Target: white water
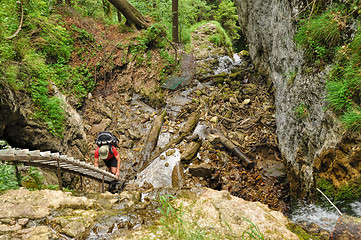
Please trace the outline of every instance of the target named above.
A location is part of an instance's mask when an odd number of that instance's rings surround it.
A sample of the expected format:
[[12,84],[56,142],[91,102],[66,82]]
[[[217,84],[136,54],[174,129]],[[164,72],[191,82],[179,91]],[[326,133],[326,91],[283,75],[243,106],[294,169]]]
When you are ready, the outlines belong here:
[[222,56],[218,57],[219,64],[217,69],[213,70],[215,75],[223,73],[231,73],[231,70],[236,67],[241,65],[244,61],[235,53],[233,56],[233,59],[228,56]]
[[[331,207],[326,209],[326,208],[318,206],[312,204],[310,205],[298,207],[293,211],[291,219],[296,224],[301,222],[312,223],[316,223],[320,227],[325,230],[332,232],[340,215],[337,210]],[[339,208],[342,213],[361,218],[361,202],[356,201],[347,205],[343,204],[335,204],[338,205],[344,206]]]

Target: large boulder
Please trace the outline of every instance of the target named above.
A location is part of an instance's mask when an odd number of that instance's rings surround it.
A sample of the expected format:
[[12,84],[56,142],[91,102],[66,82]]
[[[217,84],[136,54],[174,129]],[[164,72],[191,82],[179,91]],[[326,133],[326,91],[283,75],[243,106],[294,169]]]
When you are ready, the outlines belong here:
[[[235,0],[239,21],[248,42],[250,56],[256,68],[262,73],[273,83],[275,97],[277,133],[280,149],[285,160],[292,195],[296,198],[305,198],[312,197],[315,188],[314,183],[315,172],[332,181],[336,187],[360,179],[360,173],[361,167],[359,155],[361,144],[361,134],[350,134],[343,130],[334,114],[327,108],[325,84],[329,66],[317,73],[307,74],[303,71],[304,65],[303,53],[293,40],[298,25],[297,16],[304,7],[305,1],[294,0],[290,1],[286,0],[277,1],[265,0]],[[297,116],[296,111],[300,106],[304,106],[306,114],[302,117]]]
[[[185,234],[190,233],[202,233],[202,236],[213,236],[214,239],[244,239],[249,233],[260,236],[263,235],[265,239],[299,239],[297,235],[292,232],[288,229],[290,222],[281,212],[273,211],[263,204],[258,202],[249,202],[237,197],[231,196],[229,192],[225,191],[218,191],[206,188],[196,188],[189,191],[185,191],[176,199],[171,204],[174,208],[179,210],[177,217],[172,219],[175,220],[174,227],[171,219],[163,219],[167,227],[160,226],[151,232],[144,230],[132,233],[132,236],[121,237],[117,239],[143,239],[149,237],[152,239],[177,239],[177,230],[180,234],[183,229]],[[168,207],[168,215],[172,210]],[[168,206],[166,202],[164,206]]]

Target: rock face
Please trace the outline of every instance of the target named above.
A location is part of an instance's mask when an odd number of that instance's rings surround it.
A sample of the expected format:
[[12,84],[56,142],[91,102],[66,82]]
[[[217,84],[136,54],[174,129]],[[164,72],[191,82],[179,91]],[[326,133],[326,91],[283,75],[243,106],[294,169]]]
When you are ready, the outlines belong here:
[[0,120],[0,137],[6,139],[12,146],[22,148],[29,148],[33,150],[43,150],[55,152],[58,152],[81,159],[87,150],[86,137],[80,116],[67,102],[64,95],[63,95],[53,86],[54,90],[54,94],[64,102],[64,109],[66,113],[66,120],[63,135],[63,137],[58,137],[50,133],[45,124],[38,121],[32,117],[34,111],[33,101],[22,91],[12,91],[5,82],[0,81],[0,109],[1,113]]
[[[325,85],[328,68],[321,72],[306,75],[303,70],[303,56],[301,51],[296,48],[293,37],[297,29],[296,16],[303,7],[304,1],[293,0],[289,1],[283,0],[279,1],[261,0],[236,0],[239,22],[247,38],[250,56],[257,69],[267,76],[273,84],[275,96],[277,131],[280,149],[285,160],[292,194],[297,198],[306,198],[313,195],[314,187],[314,178],[315,172],[332,181],[336,187],[360,179],[360,158],[355,157],[360,150],[360,134],[349,135],[343,131],[332,112],[327,109]],[[301,106],[305,106],[303,117],[297,116],[296,109]]]

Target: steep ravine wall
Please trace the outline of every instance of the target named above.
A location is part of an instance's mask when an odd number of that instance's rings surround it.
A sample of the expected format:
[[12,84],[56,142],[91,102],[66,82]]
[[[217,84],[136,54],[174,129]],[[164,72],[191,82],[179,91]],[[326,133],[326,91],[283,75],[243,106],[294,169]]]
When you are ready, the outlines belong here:
[[32,150],[37,150],[57,152],[82,159],[87,150],[87,141],[80,115],[67,103],[64,95],[63,95],[53,86],[55,95],[64,101],[64,109],[66,113],[66,118],[63,136],[55,136],[48,130],[46,125],[33,118],[33,103],[29,96],[23,91],[15,91],[10,88],[6,82],[0,80],[0,138],[5,139],[14,147],[25,148]]
[[[275,97],[277,132],[280,150],[286,162],[288,177],[292,194],[297,199],[310,199],[315,191],[315,178],[316,174],[333,181],[335,186],[359,179],[361,165],[360,160],[360,134],[349,134],[341,127],[333,113],[327,108],[325,84],[328,68],[322,71],[305,74],[302,51],[298,49],[293,39],[298,23],[295,17],[304,6],[305,1],[287,0],[235,0],[240,23],[248,42],[250,55],[254,64],[259,71],[266,75],[273,84]],[[305,106],[305,116],[298,117],[294,110],[301,106]]]

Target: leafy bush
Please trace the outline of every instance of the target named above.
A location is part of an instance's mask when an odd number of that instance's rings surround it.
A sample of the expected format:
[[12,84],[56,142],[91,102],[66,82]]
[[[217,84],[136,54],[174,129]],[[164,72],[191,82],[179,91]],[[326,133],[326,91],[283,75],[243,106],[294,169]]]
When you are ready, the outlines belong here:
[[4,164],[0,163],[0,191],[4,191],[10,189],[17,189],[19,188],[18,185],[15,172],[14,170],[14,166]]
[[230,0],[222,0],[217,11],[215,11],[215,20],[219,22],[223,28],[227,33],[228,36],[233,40],[237,39],[240,37],[238,33],[241,27],[237,26],[238,18],[237,11],[234,2]]

